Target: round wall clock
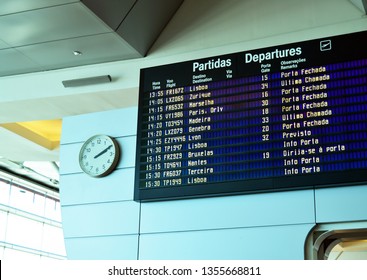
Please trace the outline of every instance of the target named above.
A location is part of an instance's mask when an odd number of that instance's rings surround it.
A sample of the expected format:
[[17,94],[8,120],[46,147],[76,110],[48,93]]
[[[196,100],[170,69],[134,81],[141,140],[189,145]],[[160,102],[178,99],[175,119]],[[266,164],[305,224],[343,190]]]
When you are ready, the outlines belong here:
[[109,174],[114,170],[117,165],[119,161],[121,152],[118,144],[116,140],[106,135],[95,135],[88,139],[83,145],[80,150],[79,157],[79,164],[82,170],[87,174],[93,177],[101,177],[105,176]]

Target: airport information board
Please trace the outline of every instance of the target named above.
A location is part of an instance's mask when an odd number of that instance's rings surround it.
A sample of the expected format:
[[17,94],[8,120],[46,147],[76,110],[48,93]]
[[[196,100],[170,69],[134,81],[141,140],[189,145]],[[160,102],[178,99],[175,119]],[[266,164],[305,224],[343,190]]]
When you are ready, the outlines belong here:
[[251,192],[273,191],[343,184],[359,184],[367,181],[367,53],[365,45],[367,31],[349,34],[206,58],[149,68],[141,69],[138,116],[135,200],[170,199],[197,196],[224,195]]

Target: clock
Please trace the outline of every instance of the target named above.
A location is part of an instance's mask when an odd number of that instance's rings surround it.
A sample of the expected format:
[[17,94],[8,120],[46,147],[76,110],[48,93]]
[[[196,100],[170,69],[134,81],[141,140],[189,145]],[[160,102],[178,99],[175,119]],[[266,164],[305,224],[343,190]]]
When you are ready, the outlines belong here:
[[120,153],[120,148],[116,140],[110,136],[104,135],[95,135],[86,140],[80,150],[79,157],[79,164],[82,170],[87,174],[93,177],[102,177],[107,175],[111,173],[116,167],[119,161],[121,152]]

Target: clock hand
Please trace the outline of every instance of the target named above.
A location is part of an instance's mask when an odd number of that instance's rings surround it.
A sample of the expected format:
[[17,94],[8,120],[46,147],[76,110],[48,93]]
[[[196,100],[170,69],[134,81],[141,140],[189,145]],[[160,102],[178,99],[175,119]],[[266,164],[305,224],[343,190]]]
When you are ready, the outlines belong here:
[[107,152],[112,146],[111,144],[110,146],[109,146],[105,149],[95,156],[94,155],[94,159],[95,159]]

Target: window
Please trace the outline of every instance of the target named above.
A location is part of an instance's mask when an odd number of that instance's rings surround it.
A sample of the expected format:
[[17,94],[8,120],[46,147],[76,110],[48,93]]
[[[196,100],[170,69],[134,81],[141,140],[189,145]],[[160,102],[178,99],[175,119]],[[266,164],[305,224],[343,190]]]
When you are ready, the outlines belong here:
[[308,240],[306,243],[307,259],[326,260],[367,260],[367,222],[351,222],[349,223],[321,224],[315,227],[313,231],[309,236]]
[[9,260],[13,259],[17,260],[48,259],[66,259],[66,255],[61,220],[61,208],[58,193],[35,183],[31,183],[15,176],[0,171],[0,259]]

